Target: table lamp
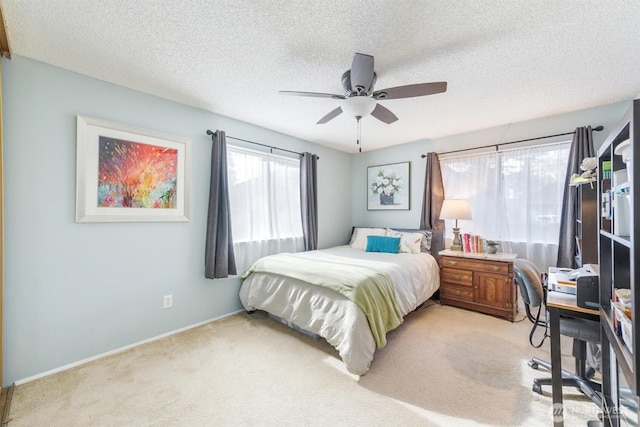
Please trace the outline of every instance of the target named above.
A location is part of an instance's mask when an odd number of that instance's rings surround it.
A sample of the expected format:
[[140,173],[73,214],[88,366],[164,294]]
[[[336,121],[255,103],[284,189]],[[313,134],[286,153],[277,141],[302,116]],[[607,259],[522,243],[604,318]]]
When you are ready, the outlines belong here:
[[450,250],[461,251],[462,249],[462,244],[460,236],[460,230],[458,227],[458,219],[472,219],[471,215],[470,206],[468,200],[456,199],[443,200],[443,203],[440,214],[440,219],[455,219],[455,226],[453,229],[454,236]]

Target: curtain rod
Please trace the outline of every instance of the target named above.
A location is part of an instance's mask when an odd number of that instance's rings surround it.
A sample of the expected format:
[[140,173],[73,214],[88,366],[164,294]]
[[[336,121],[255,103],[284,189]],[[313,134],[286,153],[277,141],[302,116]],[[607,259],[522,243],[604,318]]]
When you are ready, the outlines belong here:
[[[473,150],[485,148],[494,147],[498,150],[499,146],[531,141],[549,138],[555,137],[575,134],[575,131],[571,132],[557,134],[538,137],[520,140],[502,143],[488,145],[477,147],[463,149],[450,151],[436,154],[441,155]],[[595,131],[601,131],[605,128],[601,125],[600,125],[592,129]],[[427,154],[422,154],[421,157],[425,158]]]
[[[302,153],[290,150],[264,144],[239,138],[238,138],[231,136],[226,136],[226,138],[234,139],[235,140],[244,142],[257,145],[268,148],[272,150],[274,149],[291,153],[293,154],[302,155]],[[212,130],[208,130],[206,131],[207,135],[213,135],[217,134],[217,130],[216,132],[210,131]],[[315,157],[319,160],[321,158],[318,156]]]

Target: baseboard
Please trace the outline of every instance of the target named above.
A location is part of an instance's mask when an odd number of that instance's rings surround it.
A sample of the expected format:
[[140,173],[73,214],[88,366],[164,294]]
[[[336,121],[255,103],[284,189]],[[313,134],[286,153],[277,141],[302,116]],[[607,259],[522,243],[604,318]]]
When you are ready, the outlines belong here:
[[241,312],[246,311],[242,309],[214,318],[178,329],[125,346],[103,353],[47,371],[39,374],[15,381],[14,385],[18,386],[19,385],[60,372],[109,356],[123,352],[135,347],[162,339],[200,326],[211,322],[218,321]]

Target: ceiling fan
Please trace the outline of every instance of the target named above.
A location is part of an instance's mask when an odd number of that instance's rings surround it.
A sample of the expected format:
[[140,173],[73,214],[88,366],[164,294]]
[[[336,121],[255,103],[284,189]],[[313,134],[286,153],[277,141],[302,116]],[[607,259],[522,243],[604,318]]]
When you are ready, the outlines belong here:
[[398,117],[388,109],[377,102],[379,100],[409,98],[430,95],[445,92],[447,88],[447,82],[438,82],[414,84],[373,91],[377,76],[374,70],[374,56],[358,53],[354,56],[351,69],[344,72],[341,79],[345,95],[324,93],[292,91],[280,91],[279,94],[288,95],[329,98],[343,100],[342,104],[320,119],[316,124],[324,124],[344,112],[356,118],[358,121],[369,114],[387,124],[397,121]]

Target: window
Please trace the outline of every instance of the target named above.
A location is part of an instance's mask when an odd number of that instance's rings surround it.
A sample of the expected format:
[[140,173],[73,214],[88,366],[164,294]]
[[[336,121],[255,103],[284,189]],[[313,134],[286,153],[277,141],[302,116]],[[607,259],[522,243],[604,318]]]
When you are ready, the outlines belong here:
[[233,235],[237,269],[239,274],[245,271],[260,257],[281,252],[295,252],[303,250],[303,235],[301,219],[300,192],[300,165],[299,160],[254,151],[228,145],[227,152],[229,183],[229,193]]
[[[489,239],[501,241],[503,251],[517,253],[521,257],[529,259],[540,266],[556,265],[560,221],[570,143],[563,143],[518,149],[471,156],[446,158],[440,159],[446,198],[459,198],[470,199],[473,220],[458,222],[462,233],[467,232],[480,235]],[[450,231],[454,224],[447,222],[446,231]]]

